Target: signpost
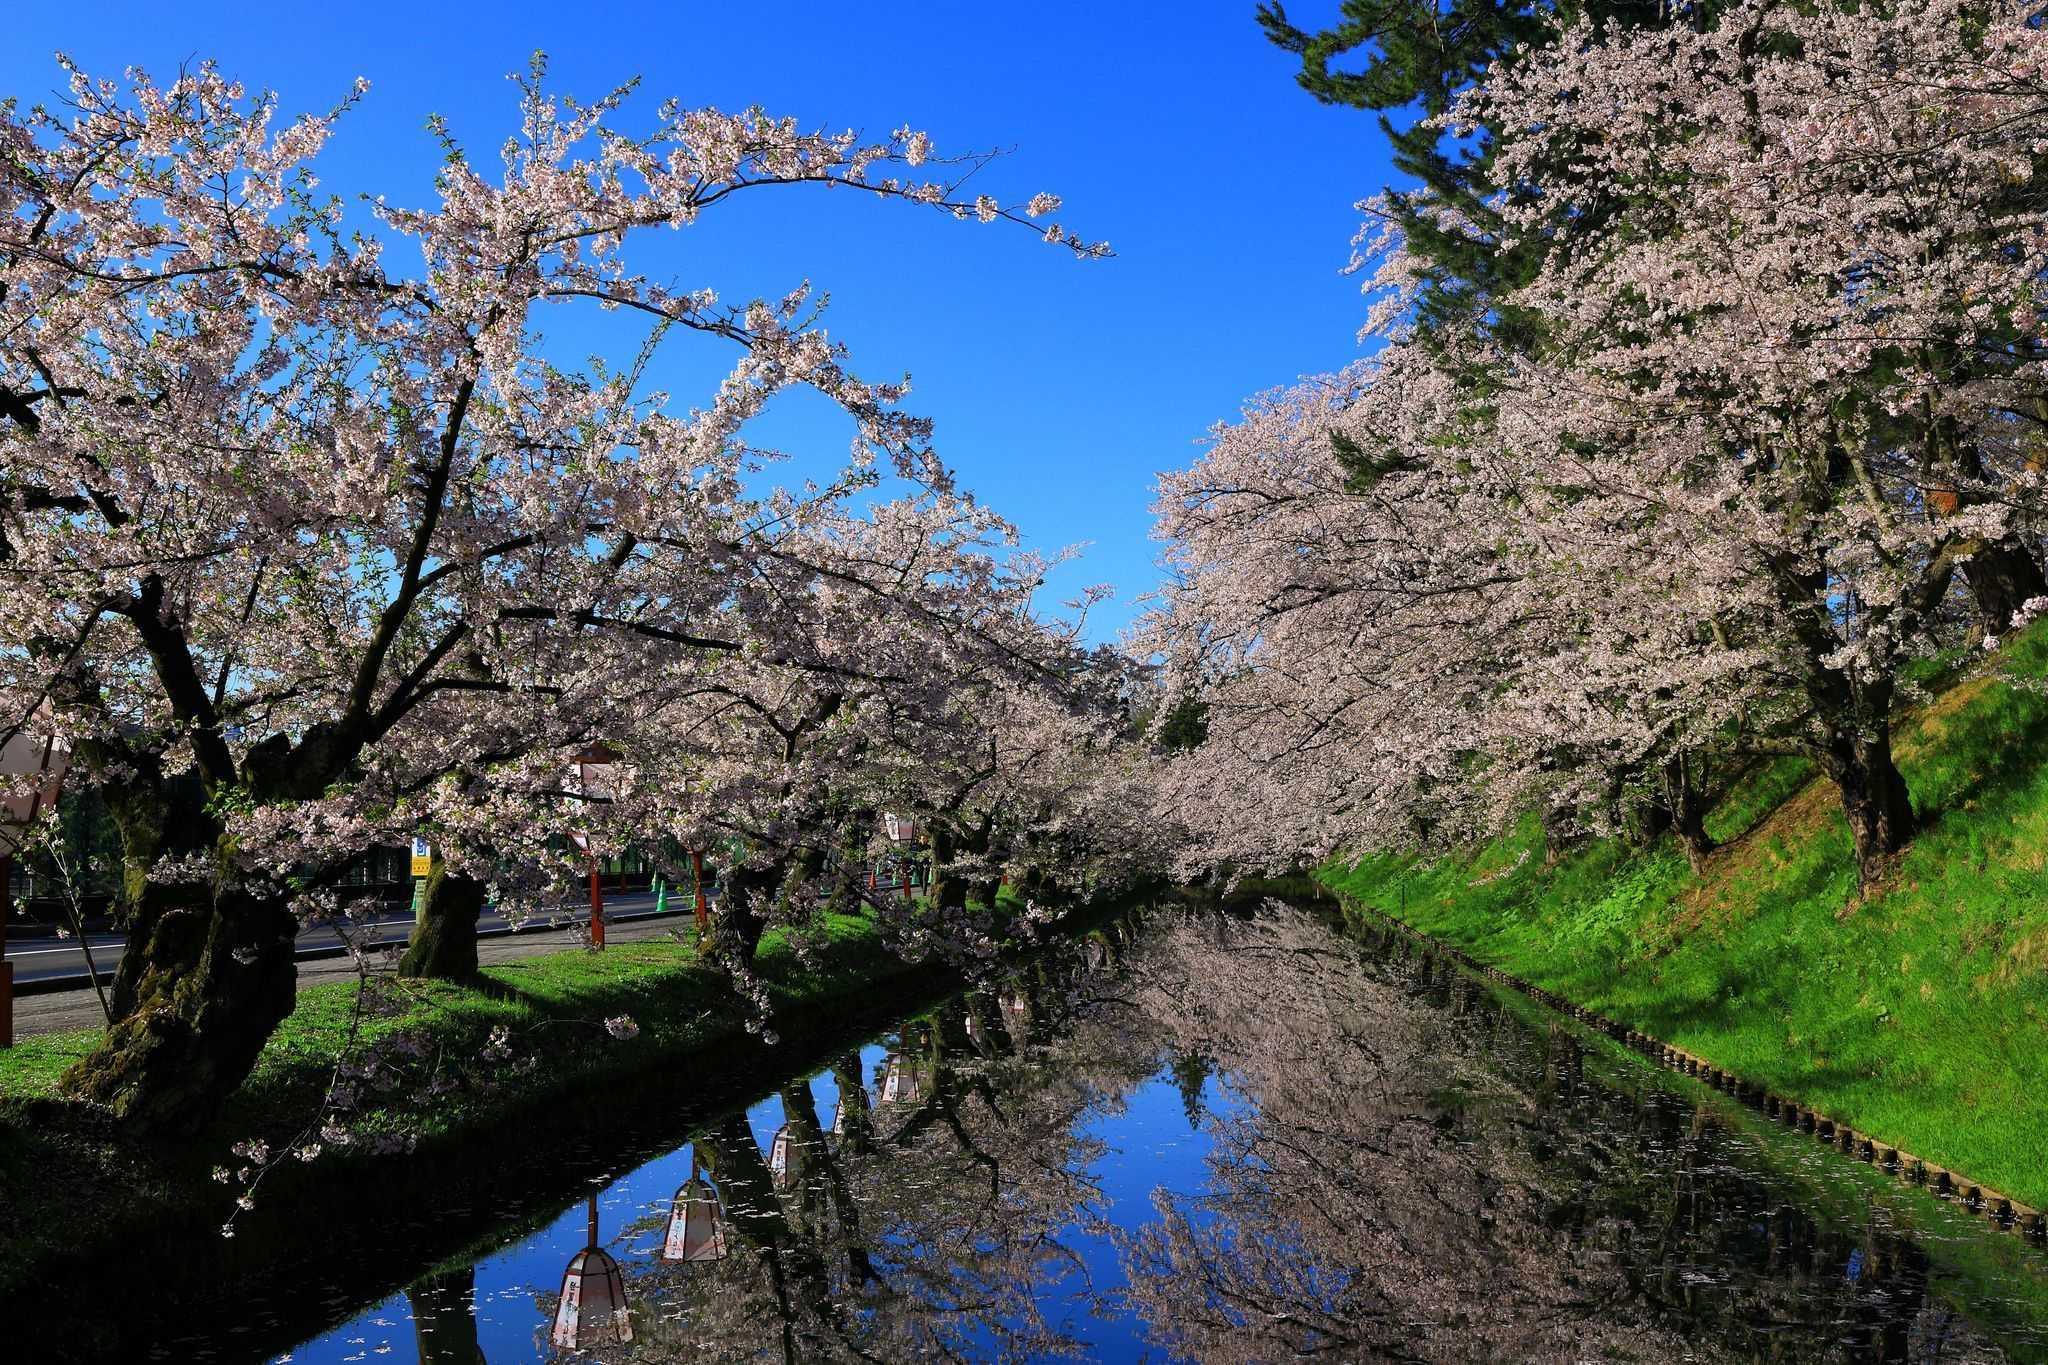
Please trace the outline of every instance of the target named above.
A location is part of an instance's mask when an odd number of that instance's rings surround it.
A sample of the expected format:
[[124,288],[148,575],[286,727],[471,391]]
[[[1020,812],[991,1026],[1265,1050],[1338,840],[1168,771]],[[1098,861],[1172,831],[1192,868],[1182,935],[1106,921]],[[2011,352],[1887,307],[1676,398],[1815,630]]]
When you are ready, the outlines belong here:
[[434,858],[434,849],[426,837],[415,835],[411,842],[410,872],[415,881],[411,908],[417,923],[424,912],[425,904],[425,881],[432,873]]

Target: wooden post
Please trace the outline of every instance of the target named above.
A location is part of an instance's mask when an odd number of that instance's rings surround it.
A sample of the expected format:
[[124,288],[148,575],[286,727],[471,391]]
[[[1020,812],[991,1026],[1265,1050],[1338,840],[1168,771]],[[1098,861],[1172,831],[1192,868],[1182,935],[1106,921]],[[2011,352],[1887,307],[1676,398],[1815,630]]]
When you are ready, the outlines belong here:
[[593,853],[589,858],[590,933],[593,948],[602,949],[605,945],[605,931],[599,861]]

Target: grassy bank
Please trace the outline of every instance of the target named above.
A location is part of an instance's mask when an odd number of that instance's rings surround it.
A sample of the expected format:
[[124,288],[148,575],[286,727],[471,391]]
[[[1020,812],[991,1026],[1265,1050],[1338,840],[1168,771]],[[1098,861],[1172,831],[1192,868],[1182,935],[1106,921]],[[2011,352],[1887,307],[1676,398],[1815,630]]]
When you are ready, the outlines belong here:
[[[657,1144],[706,1107],[745,1098],[748,1086],[886,1021],[887,1011],[957,984],[944,967],[907,965],[887,952],[869,920],[834,917],[822,944],[803,959],[778,935],[765,942],[758,970],[780,1038],[773,1045],[745,1031],[745,1006],[687,942],[618,944],[602,954],[573,951],[486,968],[483,989],[436,983],[391,983],[359,1016],[354,983],[309,988],[221,1120],[194,1141],[152,1147],[129,1142],[89,1111],[56,1098],[55,1078],[93,1043],[92,1030],[39,1037],[0,1057],[0,1298],[90,1303],[132,1274],[170,1301],[205,1296],[208,1286],[287,1281],[290,1265],[326,1256],[394,1268],[365,1209],[453,1208],[452,1236],[471,1218],[476,1236],[521,1183],[574,1181],[576,1161],[615,1161],[642,1129]],[[354,1126],[364,1136],[411,1134],[418,1148],[404,1159],[330,1150],[311,1163],[283,1162],[228,1240],[218,1230],[233,1208],[234,1189],[209,1178],[215,1165],[236,1166],[230,1145],[255,1136],[279,1146],[314,1118],[350,1028],[385,1058],[380,1074],[358,1082],[367,1099]],[[112,1320],[92,1323],[98,1339],[48,1342],[68,1360],[118,1356],[150,1325]],[[629,1014],[638,1034],[616,1039],[603,1023]],[[162,1248],[177,1247],[175,1274],[166,1273]],[[496,1033],[509,1055],[490,1055]]]
[[2048,632],[2036,627],[1946,685],[1901,726],[1899,757],[1926,829],[1878,889],[1859,897],[1851,841],[1832,787],[1789,759],[1754,772],[1719,803],[1709,827],[1726,844],[1697,876],[1669,840],[1642,849],[1614,840],[1589,842],[1552,861],[1533,818],[1503,838],[1436,860],[1386,856],[1334,860],[1320,871],[1326,884],[1504,969],[2037,1206],[2048,1206],[2048,698],[2037,687],[2048,670]]

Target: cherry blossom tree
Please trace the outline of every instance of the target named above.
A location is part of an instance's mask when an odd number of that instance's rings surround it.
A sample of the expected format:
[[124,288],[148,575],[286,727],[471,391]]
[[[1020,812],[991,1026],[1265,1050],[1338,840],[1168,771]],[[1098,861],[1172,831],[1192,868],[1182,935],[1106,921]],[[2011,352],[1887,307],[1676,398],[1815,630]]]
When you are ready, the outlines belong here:
[[1746,655],[1754,699],[1742,748],[1809,755],[1840,787],[1866,882],[1913,833],[1916,818],[1889,749],[1900,668],[1928,648],[1952,578],[1964,579],[1984,628],[1994,639],[2045,586],[2027,537],[2039,498],[2039,474],[2027,467],[2041,383],[2036,295],[2048,225],[2032,182],[2042,40],[2022,10],[1910,3],[1880,12],[1742,5],[1699,32],[1571,31],[1552,60],[1516,66],[1460,102],[1509,129],[1497,165],[1502,186],[1536,183],[1537,192],[1503,197],[1516,231],[1554,239],[1541,271],[1515,301],[1546,316],[1551,344],[1510,367],[1500,400],[1499,447],[1547,476],[1542,514],[1571,544],[1599,549],[1638,581],[1613,600],[1640,623],[1647,650],[1607,633],[1608,657],[1622,668],[1711,673],[1721,651]]
[[[2042,39],[2020,9],[1916,2],[1878,11],[1752,4],[1670,31],[1570,21],[1543,54],[1501,61],[1439,123],[1453,137],[1492,129],[1488,210],[1515,243],[1537,247],[1528,280],[1455,326],[1438,310],[1425,346],[1405,330],[1432,268],[1396,230],[1373,239],[1369,263],[1387,349],[1374,363],[1255,404],[1190,473],[1163,480],[1160,512],[1172,577],[1150,635],[1182,691],[1209,706],[1209,743],[1174,766],[1187,797],[1237,774],[1234,807],[1211,826],[1258,829],[1235,852],[1267,862],[1481,831],[1528,805],[1599,824],[1632,799],[1652,798],[1697,859],[1709,849],[1701,817],[1711,774],[1767,754],[1808,756],[1838,785],[1866,883],[1913,834],[1917,818],[1890,749],[1903,668],[1953,638],[1951,598],[1961,592],[1987,641],[2039,608],[2041,317],[2035,304],[2048,223],[2033,183]],[[1541,323],[1512,346],[1499,335],[1500,309]]]
[[[1044,194],[1012,207],[961,187],[989,158],[938,159],[927,135],[905,129],[880,140],[805,131],[787,119],[661,105],[646,133],[626,133],[627,90],[586,105],[543,89],[539,66],[520,83],[520,127],[488,174],[444,126],[437,202],[421,209],[370,199],[360,224],[341,200],[320,197],[309,164],[346,107],[296,120],[204,64],[166,83],[71,76],[62,105],[0,112],[0,575],[0,703],[16,719],[54,702],[82,775],[106,791],[122,836],[131,942],[113,991],[119,1022],[65,1084],[140,1127],[191,1128],[241,1077],[293,998],[292,936],[336,859],[378,829],[378,801],[351,794],[367,773],[454,771],[504,746],[508,710],[567,706],[578,666],[594,668],[585,699],[629,694],[632,651],[597,648],[594,636],[730,652],[735,642],[690,627],[733,593],[763,521],[867,479],[877,466],[943,486],[924,422],[899,410],[903,385],[864,382],[818,323],[809,293],[738,304],[637,273],[625,244],[647,227],[681,227],[744,190],[805,184],[901,201],[964,219],[1022,224],[1086,256],[1100,251],[1041,221],[1058,203]],[[831,488],[765,498],[747,491],[764,458],[742,432],[775,394],[813,388],[849,413],[856,434],[847,477]],[[537,330],[541,305],[583,304],[645,324],[622,358],[571,370],[551,356]],[[705,406],[682,408],[653,383],[667,346],[693,333],[736,346],[739,360]]]

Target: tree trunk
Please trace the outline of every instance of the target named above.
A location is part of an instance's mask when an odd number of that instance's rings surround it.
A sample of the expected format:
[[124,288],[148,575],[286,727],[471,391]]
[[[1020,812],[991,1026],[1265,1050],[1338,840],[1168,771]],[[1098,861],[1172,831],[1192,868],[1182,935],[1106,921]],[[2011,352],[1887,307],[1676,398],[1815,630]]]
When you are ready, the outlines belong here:
[[2009,536],[1978,551],[1960,567],[1968,586],[1980,626],[1991,637],[2001,636],[2012,630],[2014,617],[2029,599],[2048,595],[2048,580],[2030,550],[2016,538]]
[[1703,870],[1706,860],[1717,845],[1705,829],[1706,801],[1696,762],[1682,755],[1667,762],[1663,771],[1664,803],[1670,817],[1670,827],[1686,852],[1690,866],[1696,874]]
[[931,880],[928,890],[930,903],[943,909],[963,909],[967,896],[967,883],[953,864],[958,855],[958,847],[952,831],[934,822],[930,834],[931,862]]
[[[2015,535],[2009,534],[1984,546],[1961,566],[1971,596],[1978,625],[1987,636],[1997,638],[2012,630],[2014,616],[2029,599],[2048,595],[2048,579],[2030,549]],[[1971,484],[1981,484],[1987,476],[1981,451],[1975,443],[1963,438],[1953,418],[1941,418],[1936,427],[1937,449],[1944,449],[1957,481],[1953,487],[1930,487],[1926,494],[1929,507],[1939,517],[1985,501],[1983,494],[1968,490]]]
[[1673,814],[1667,801],[1660,796],[1641,796],[1623,802],[1620,822],[1627,842],[1635,847],[1648,848],[1673,828]]
[[444,864],[436,863],[426,880],[416,921],[406,951],[397,968],[399,976],[455,980],[468,980],[478,974],[477,926],[487,890],[483,883],[468,876],[449,872]]
[[750,966],[755,958],[766,927],[766,911],[774,891],[781,878],[779,865],[766,869],[727,867],[720,877],[720,896],[712,918],[712,928],[704,949],[715,959]]
[[1547,807],[1541,817],[1541,825],[1545,841],[1545,866],[1550,866],[1561,860],[1584,836],[1572,827],[1576,813],[1563,807]]
[[833,1062],[832,1069],[838,1091],[841,1110],[838,1124],[843,1150],[853,1154],[864,1154],[873,1148],[873,1124],[861,1058],[857,1052],[845,1054]]
[[[67,1069],[60,1082],[65,1094],[107,1106],[125,1125],[140,1133],[190,1134],[204,1126],[252,1068],[270,1034],[295,1006],[297,921],[277,900],[244,890],[225,869],[221,825],[207,812],[204,793],[194,782],[147,769],[106,793],[123,849],[122,903],[129,940],[113,982],[110,1003],[115,1021],[92,1052]],[[151,881],[149,873],[166,856],[215,872],[216,880]]]
[[1892,856],[1909,844],[1918,826],[1906,784],[1893,759],[1887,729],[1874,737],[1844,736],[1823,757],[1823,768],[1840,789],[1842,805],[1854,837],[1860,885],[1866,888],[1878,881]]
[[786,863],[787,869],[778,886],[776,900],[778,911],[788,918],[807,887],[813,888],[824,872],[828,861],[824,848],[805,845]]
[[475,1311],[475,1274],[473,1266],[428,1275],[405,1289],[416,1330],[416,1346],[420,1365],[488,1365],[480,1340]]
[[115,983],[116,1021],[97,1047],[63,1074],[62,1087],[71,1096],[107,1106],[124,1124],[141,1133],[192,1134],[204,1126],[250,1071],[272,1031],[295,1008],[297,920],[278,905],[229,888],[216,897],[185,883],[143,887]]
[[866,862],[874,824],[874,812],[862,810],[853,814],[840,825],[837,846],[838,872],[829,908],[838,913],[858,916],[864,912],[865,906],[861,893],[865,878],[862,870]]
[[743,1114],[733,1114],[699,1136],[696,1145],[721,1195],[731,1232],[741,1246],[754,1251],[767,1275],[780,1317],[784,1358],[792,1360],[828,1355],[819,1338],[842,1330],[843,1307],[836,1302],[823,1259],[810,1241],[796,1234],[776,1193],[773,1178]]

